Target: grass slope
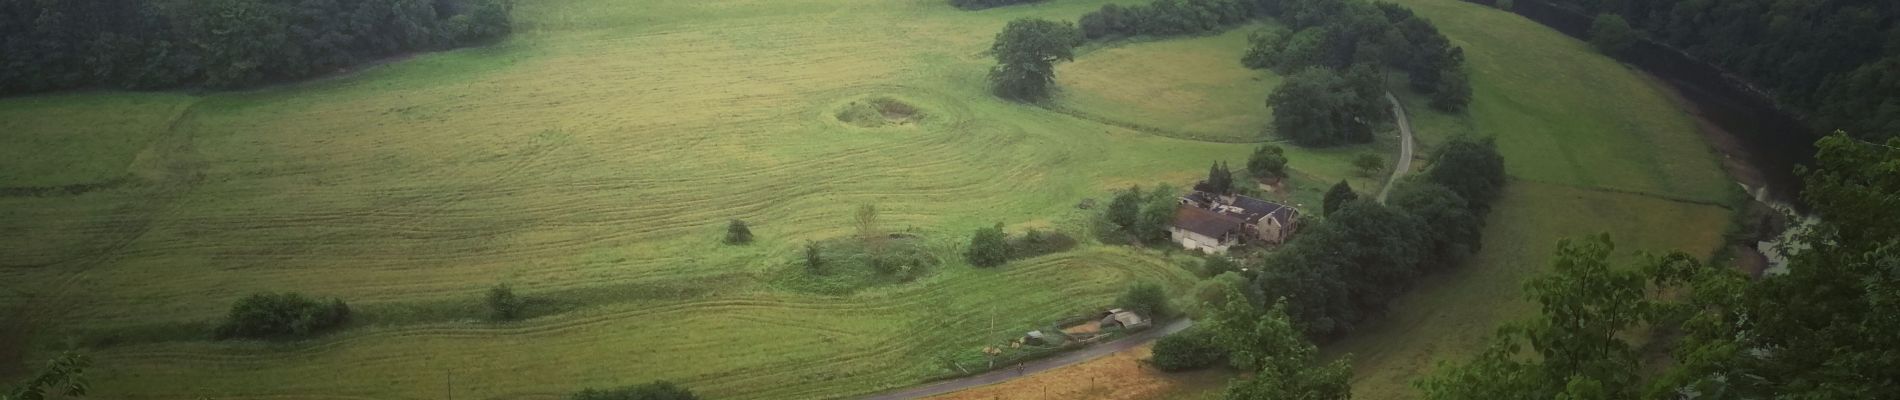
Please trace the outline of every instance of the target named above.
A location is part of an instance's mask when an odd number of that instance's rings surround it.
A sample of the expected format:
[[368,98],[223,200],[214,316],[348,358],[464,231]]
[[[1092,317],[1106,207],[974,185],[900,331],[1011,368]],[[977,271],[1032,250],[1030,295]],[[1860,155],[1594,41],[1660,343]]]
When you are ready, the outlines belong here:
[[1449,134],[1470,133],[1497,138],[1513,179],[1490,216],[1482,250],[1461,269],[1423,278],[1413,290],[1396,301],[1386,319],[1326,349],[1330,355],[1353,354],[1355,398],[1406,399],[1419,396],[1410,383],[1431,371],[1438,361],[1463,360],[1482,350],[1485,338],[1503,323],[1528,317],[1535,311],[1520,292],[1523,281],[1543,272],[1559,239],[1610,232],[1626,261],[1637,251],[1661,252],[1677,249],[1700,255],[1711,254],[1720,246],[1730,211],[1710,204],[1732,201],[1734,190],[1693,128],[1692,122],[1635,72],[1595,52],[1585,44],[1513,14],[1455,0],[1395,0],[1430,19],[1467,53],[1476,95],[1467,118],[1425,111],[1423,98],[1403,95],[1427,150]]
[[1265,106],[1265,98],[1282,79],[1273,73],[1248,69],[1240,64],[1239,57],[1248,47],[1248,34],[1258,27],[1252,25],[1235,28],[1215,36],[1122,44],[1086,52],[1074,62],[1058,65],[1058,106],[1117,122],[1147,126],[1181,137],[1226,141],[1257,141],[1269,138],[1266,134],[1272,110]]

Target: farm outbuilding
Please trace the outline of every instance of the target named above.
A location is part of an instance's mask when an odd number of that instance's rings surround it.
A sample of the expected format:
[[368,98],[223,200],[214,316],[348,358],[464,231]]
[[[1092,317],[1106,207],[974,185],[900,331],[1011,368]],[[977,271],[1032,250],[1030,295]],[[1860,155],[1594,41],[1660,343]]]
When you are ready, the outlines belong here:
[[1144,327],[1148,325],[1149,321],[1138,314],[1134,312],[1116,308],[1118,309],[1111,309],[1104,313],[1099,325],[1103,328],[1115,327],[1125,329],[1130,329]]

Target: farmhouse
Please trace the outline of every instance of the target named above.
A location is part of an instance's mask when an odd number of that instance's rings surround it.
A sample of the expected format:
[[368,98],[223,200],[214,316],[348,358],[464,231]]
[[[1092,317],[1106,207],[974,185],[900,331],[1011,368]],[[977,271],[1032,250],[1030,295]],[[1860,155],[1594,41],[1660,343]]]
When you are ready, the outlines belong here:
[[1294,207],[1240,195],[1217,195],[1201,191],[1196,191],[1180,198],[1173,222],[1169,229],[1173,240],[1189,250],[1198,250],[1211,254],[1224,253],[1234,245],[1246,242],[1277,244],[1285,242],[1297,228],[1299,213]]

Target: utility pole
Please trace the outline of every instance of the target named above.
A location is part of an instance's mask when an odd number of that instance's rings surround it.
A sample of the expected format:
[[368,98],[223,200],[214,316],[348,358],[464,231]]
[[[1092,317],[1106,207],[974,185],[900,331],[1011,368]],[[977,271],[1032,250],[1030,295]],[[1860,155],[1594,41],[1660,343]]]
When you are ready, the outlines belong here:
[[444,372],[446,372],[447,392],[448,400],[453,400],[453,369],[449,369]]

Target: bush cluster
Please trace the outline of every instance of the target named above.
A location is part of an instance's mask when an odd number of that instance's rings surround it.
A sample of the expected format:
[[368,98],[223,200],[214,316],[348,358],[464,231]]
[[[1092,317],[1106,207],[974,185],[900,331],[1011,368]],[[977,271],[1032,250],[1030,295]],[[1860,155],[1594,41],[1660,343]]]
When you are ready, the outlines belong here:
[[1047,1],[1045,0],[949,0],[950,4],[956,7],[967,10],[975,10],[1012,5]]
[[255,293],[242,299],[231,308],[225,321],[216,328],[215,336],[220,339],[243,338],[263,339],[307,336],[340,326],[349,320],[351,310],[340,298],[321,301],[296,293]]
[[1211,367],[1222,363],[1226,355],[1226,350],[1219,345],[1206,330],[1191,328],[1190,329],[1167,336],[1156,341],[1152,349],[1152,363],[1160,370],[1170,372],[1186,371]]
[[1383,311],[1388,302],[1406,289],[1415,276],[1454,265],[1479,246],[1484,214],[1500,190],[1505,180],[1502,160],[1491,141],[1460,137],[1449,140],[1435,155],[1429,168],[1420,178],[1401,182],[1389,196],[1389,205],[1381,205],[1364,198],[1345,201],[1319,222],[1306,225],[1285,246],[1261,261],[1255,282],[1266,299],[1283,299],[1290,319],[1311,338],[1322,339],[1350,332],[1364,319]]
[[974,232],[965,254],[966,259],[973,265],[980,267],[994,267],[1015,259],[1027,258],[1064,251],[1074,247],[1077,243],[1075,239],[1059,232],[1048,232],[1032,229],[1021,235],[1012,237],[1003,231],[1003,225],[999,224],[992,227],[982,228]]

